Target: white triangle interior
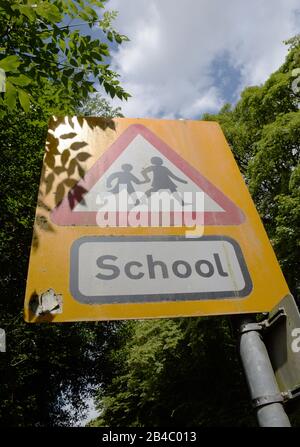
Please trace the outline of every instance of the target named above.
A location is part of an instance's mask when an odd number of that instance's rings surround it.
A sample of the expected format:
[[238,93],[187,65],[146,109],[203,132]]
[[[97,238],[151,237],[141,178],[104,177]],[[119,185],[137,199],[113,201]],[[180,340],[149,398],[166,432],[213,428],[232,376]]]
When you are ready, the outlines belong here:
[[[132,165],[132,169],[131,173],[139,179],[143,181],[142,170],[151,166],[151,157],[160,157],[163,161],[163,165],[169,169],[174,174],[187,182],[186,184],[175,181],[178,193],[182,194],[186,192],[196,193],[202,190],[182,171],[176,166],[141,135],[137,135],[120,155],[112,164],[105,173],[84,196],[80,203],[77,204],[72,212],[94,212],[99,210],[99,194],[103,197],[103,193],[111,190],[107,186],[107,180],[110,175],[117,172],[121,172],[123,163]],[[204,207],[206,212],[224,212],[224,209],[208,195],[204,192]],[[133,184],[135,191],[144,193],[151,188],[151,182],[139,185]],[[112,188],[116,183],[116,178],[112,183]],[[105,206],[100,209],[106,212]]]

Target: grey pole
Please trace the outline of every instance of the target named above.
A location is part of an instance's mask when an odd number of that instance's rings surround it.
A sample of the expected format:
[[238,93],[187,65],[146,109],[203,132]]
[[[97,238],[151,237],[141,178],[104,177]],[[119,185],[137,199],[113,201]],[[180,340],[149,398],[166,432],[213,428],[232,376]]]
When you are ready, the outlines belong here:
[[283,398],[278,387],[267,350],[260,333],[262,328],[259,324],[254,322],[252,317],[241,317],[239,323],[239,331],[240,335],[239,342],[239,351],[245,374],[252,400],[253,406],[255,407],[259,426],[264,427],[291,427],[290,422],[283,406]]

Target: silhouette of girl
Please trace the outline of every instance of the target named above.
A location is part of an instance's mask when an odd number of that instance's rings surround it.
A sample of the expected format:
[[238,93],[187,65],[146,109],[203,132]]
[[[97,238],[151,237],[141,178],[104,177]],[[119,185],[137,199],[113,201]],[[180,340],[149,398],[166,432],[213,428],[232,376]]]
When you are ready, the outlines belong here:
[[170,171],[167,167],[163,166],[163,160],[159,157],[152,157],[151,160],[152,165],[142,170],[141,174],[145,177],[145,182],[150,182],[151,180],[148,174],[152,172],[152,187],[145,193],[148,198],[152,193],[163,189],[167,189],[172,193],[176,193],[178,186],[171,180],[173,179],[181,183],[187,184],[188,182],[178,177]]

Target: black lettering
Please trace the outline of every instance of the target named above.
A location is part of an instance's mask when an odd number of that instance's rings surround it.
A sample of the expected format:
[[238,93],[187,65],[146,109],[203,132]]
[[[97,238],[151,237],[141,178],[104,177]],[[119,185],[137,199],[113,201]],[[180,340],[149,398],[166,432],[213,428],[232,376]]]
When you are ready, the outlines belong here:
[[[214,273],[214,268],[211,262],[204,260],[198,260],[195,265],[196,271],[200,276],[207,277],[211,277]],[[201,267],[203,264],[207,266],[208,268],[208,272],[206,272],[206,273],[201,270]]]
[[135,274],[132,273],[131,268],[133,266],[142,267],[142,264],[139,262],[135,261],[131,261],[126,264],[124,269],[127,276],[131,279],[139,279],[143,277],[144,275],[144,273],[143,272],[139,272]]
[[[180,278],[187,278],[191,275],[192,271],[190,264],[188,262],[181,260],[177,260],[179,261],[175,261],[172,266],[172,269],[175,275]],[[185,273],[181,273],[178,268],[180,266],[178,265],[183,265],[185,269]]]
[[147,255],[148,268],[149,274],[150,279],[155,279],[155,274],[154,267],[157,266],[161,267],[162,275],[163,278],[165,279],[169,277],[168,275],[168,271],[167,267],[165,263],[161,261],[153,261],[153,259],[152,255]]
[[215,261],[216,265],[219,275],[225,277],[229,276],[228,273],[223,270],[223,267],[220,259],[219,254],[215,253],[213,254]]
[[96,262],[98,267],[101,269],[108,270],[110,270],[114,273],[103,275],[105,274],[99,273],[96,276],[96,277],[103,280],[110,280],[114,279],[118,277],[120,273],[120,269],[116,266],[111,264],[104,264],[105,259],[106,260],[110,260],[115,261],[118,259],[116,256],[110,255],[105,255],[99,257]]

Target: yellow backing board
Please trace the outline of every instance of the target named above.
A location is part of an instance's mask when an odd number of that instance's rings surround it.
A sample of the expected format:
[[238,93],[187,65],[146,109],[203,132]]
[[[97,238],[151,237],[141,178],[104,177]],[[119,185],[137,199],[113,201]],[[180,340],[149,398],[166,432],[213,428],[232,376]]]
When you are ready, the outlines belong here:
[[[41,179],[28,274],[24,313],[26,322],[53,322],[194,316],[249,313],[270,311],[289,291],[270,243],[243,179],[219,125],[214,122],[141,119],[112,119],[64,117],[51,119]],[[208,211],[202,215],[205,224],[192,227],[179,226],[133,227],[112,226],[104,228],[97,225],[97,214],[90,204],[95,199],[97,190],[109,185],[112,192],[121,176],[137,192],[139,185],[129,175],[129,171],[142,185],[143,193],[161,187],[187,191],[191,185],[204,193]],[[157,170],[159,165],[169,169],[154,180]]]

